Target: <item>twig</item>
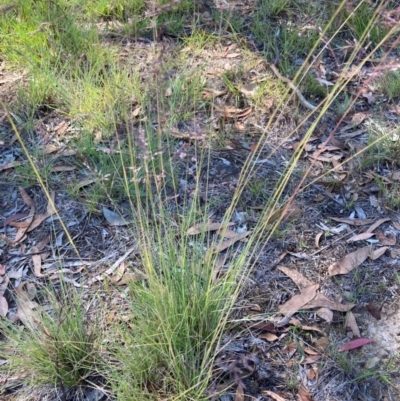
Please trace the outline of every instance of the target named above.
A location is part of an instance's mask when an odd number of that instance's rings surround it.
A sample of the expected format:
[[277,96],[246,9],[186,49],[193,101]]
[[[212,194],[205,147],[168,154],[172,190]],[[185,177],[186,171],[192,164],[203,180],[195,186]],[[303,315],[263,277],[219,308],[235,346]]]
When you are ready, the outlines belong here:
[[130,254],[135,251],[138,252],[138,248],[136,245],[132,247],[122,256],[108,269],[103,273],[91,279],[88,284],[90,285],[97,281],[102,281],[106,275],[111,275]]
[[279,29],[274,36],[275,56],[274,60],[273,61],[269,66],[272,71],[277,77],[279,79],[287,84],[296,94],[303,106],[313,111],[317,108],[316,106],[307,101],[295,84],[289,79],[281,75],[276,66],[278,64],[279,58],[279,49],[277,41],[277,39],[279,35]]

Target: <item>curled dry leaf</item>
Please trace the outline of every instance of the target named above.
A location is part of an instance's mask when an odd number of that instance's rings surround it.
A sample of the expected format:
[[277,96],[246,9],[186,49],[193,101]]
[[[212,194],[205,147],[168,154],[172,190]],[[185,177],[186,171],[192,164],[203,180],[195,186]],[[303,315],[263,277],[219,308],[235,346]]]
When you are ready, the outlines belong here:
[[323,319],[327,322],[329,323],[332,322],[333,318],[333,311],[327,308],[321,308],[317,310],[316,313],[319,317]]
[[324,233],[323,231],[322,231],[318,233],[315,238],[315,244],[317,248],[321,248],[320,247],[319,243],[321,238]]

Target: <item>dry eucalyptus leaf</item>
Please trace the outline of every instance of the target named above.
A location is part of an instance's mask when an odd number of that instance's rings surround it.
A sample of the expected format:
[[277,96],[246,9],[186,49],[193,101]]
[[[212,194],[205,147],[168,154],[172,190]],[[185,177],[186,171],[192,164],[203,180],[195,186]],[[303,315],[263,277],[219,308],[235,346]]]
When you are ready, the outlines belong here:
[[19,319],[25,325],[30,326],[34,326],[38,316],[34,309],[38,307],[37,303],[30,300],[30,295],[24,289],[26,282],[21,282],[15,289],[17,296],[15,300],[18,308],[15,318],[17,320]]
[[321,359],[323,355],[321,354],[317,354],[315,355],[311,355],[306,357],[301,364],[311,364],[316,362]]
[[373,219],[357,219],[343,218],[339,218],[331,217],[330,219],[334,220],[335,221],[345,223],[351,225],[357,226],[361,226],[371,224],[375,222],[375,220]]
[[371,246],[365,246],[367,247],[360,248],[355,251],[343,257],[336,262],[329,266],[328,271],[330,276],[341,274],[346,274],[353,270],[353,269],[357,267],[365,261],[368,257],[371,254],[372,250]]
[[310,394],[308,388],[307,390],[304,386],[300,386],[298,392],[298,400],[301,401],[314,401]]
[[361,337],[361,334],[358,327],[354,314],[350,311],[351,312],[348,312],[346,324],[351,330],[354,336],[359,337]]
[[6,299],[3,295],[0,295],[0,316],[6,317],[7,314],[9,309],[8,303]]
[[333,318],[333,311],[327,308],[321,308],[317,310],[316,313],[319,317],[323,319],[327,322],[329,323],[332,322]]
[[390,248],[386,246],[386,247],[379,248],[371,252],[370,258],[371,260],[375,260],[381,257],[381,256]]
[[235,223],[230,223],[226,224],[220,223],[207,222],[205,223],[198,223],[190,227],[187,232],[187,235],[196,235],[200,234],[204,232],[220,230],[223,234],[223,230],[230,226],[231,226]]
[[379,241],[380,245],[392,246],[396,245],[397,239],[396,240],[396,236],[394,233],[388,232],[386,236],[384,232],[381,232],[377,233],[376,237]]
[[346,312],[352,309],[355,305],[356,304],[341,304],[340,302],[332,301],[324,295],[319,293],[316,296],[313,300],[304,306],[303,305],[303,309],[304,309],[327,308],[333,310],[342,312]]
[[[352,304],[345,305],[338,302],[332,301],[324,295],[320,293],[318,293],[313,300],[308,303],[302,307],[303,309],[326,308],[337,311],[346,312],[351,309],[356,305]],[[314,284],[298,272],[292,269],[283,266],[279,266],[276,268],[284,273],[293,280],[300,290],[313,285]]]
[[322,231],[318,233],[315,238],[315,246],[318,248],[320,248],[319,241],[320,243],[320,240],[324,233],[323,231]]
[[258,338],[265,339],[266,341],[271,342],[278,340],[278,336],[272,333],[270,333],[266,332],[268,333],[263,333],[258,336]]
[[297,286],[300,290],[311,286],[315,284],[314,283],[307,279],[300,273],[295,270],[288,268],[284,266],[278,266],[277,269],[281,271],[290,278],[292,279],[292,280]]
[[382,224],[386,222],[392,220],[389,218],[386,218],[378,220],[367,229],[367,232],[371,233],[372,232],[378,227]]
[[287,316],[293,315],[295,313],[299,310],[305,305],[315,298],[317,289],[319,288],[319,284],[315,284],[311,286],[304,288],[299,294],[294,296],[288,301],[284,304],[278,307],[279,312]]
[[225,250],[236,243],[238,241],[243,239],[252,233],[250,232],[252,231],[247,231],[240,234],[238,234],[234,237],[227,240],[219,243],[218,245],[210,247],[210,251],[213,253],[217,253],[221,252]]
[[19,190],[25,204],[31,208],[35,209],[36,211],[36,206],[34,202],[27,193],[23,187],[19,187]]
[[287,401],[284,398],[273,392],[269,390],[265,390],[261,392],[263,393],[261,394],[269,396],[271,398],[276,401]]
[[366,232],[354,236],[348,239],[346,242],[349,243],[353,242],[366,240],[370,238],[376,234],[370,232]]
[[240,385],[238,385],[235,396],[235,401],[244,401],[245,399],[243,387]]

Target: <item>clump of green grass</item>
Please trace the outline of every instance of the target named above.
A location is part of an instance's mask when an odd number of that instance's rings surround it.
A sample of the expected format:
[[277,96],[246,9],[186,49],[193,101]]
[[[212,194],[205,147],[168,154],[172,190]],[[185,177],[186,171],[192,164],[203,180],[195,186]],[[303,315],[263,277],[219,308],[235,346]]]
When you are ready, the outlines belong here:
[[[100,350],[100,344],[102,333],[96,318],[89,319],[81,299],[74,288],[63,283],[59,290],[51,289],[46,289],[40,294],[41,300],[47,307],[41,306],[34,310],[30,309],[32,304],[24,295],[17,301],[25,323],[25,328],[4,321],[0,321],[0,327],[3,335],[7,341],[1,345],[1,357],[9,361],[5,367],[11,371],[23,373],[26,381],[32,384],[46,384],[56,386],[62,389],[87,385],[91,378],[98,375],[102,362]],[[10,345],[14,353],[10,355]],[[20,309],[23,304],[25,308]]]
[[393,101],[400,97],[400,73],[397,71],[391,71],[384,74],[379,80],[378,84],[383,93],[388,97],[389,101]]

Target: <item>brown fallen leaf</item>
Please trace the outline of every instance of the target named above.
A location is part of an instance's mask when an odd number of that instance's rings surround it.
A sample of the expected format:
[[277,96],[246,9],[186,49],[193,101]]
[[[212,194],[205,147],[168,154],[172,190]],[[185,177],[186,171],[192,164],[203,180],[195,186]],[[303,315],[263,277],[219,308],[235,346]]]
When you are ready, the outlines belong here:
[[12,215],[8,217],[4,220],[3,225],[3,226],[6,231],[6,226],[13,222],[14,222],[17,220],[23,219],[29,216],[28,214],[24,213],[18,213],[13,215]]
[[278,307],[279,312],[287,316],[293,315],[295,313],[299,310],[305,305],[315,298],[317,289],[319,288],[319,284],[315,284],[305,288],[299,294],[294,296],[288,301],[284,304]]
[[329,323],[332,322],[333,318],[333,313],[331,309],[321,307],[321,308],[316,311],[316,313],[319,317],[323,319]]
[[396,244],[397,240],[395,234],[390,232],[386,234],[384,232],[380,232],[376,234],[376,237],[379,241],[380,245],[391,246],[397,245]]
[[293,269],[288,268],[284,266],[277,266],[278,271],[279,270],[292,279],[292,280],[297,286],[300,290],[312,286],[314,283],[304,277],[302,274],[297,271]]
[[320,243],[320,239],[324,234],[324,232],[322,231],[318,233],[315,238],[315,244],[316,248],[320,248],[319,241]]
[[392,220],[389,218],[386,218],[378,220],[367,229],[367,232],[371,233],[372,232],[378,227],[382,224],[386,222]]
[[313,399],[310,394],[308,389],[301,385],[299,388],[297,396],[299,401],[313,401]]
[[6,299],[3,295],[0,295],[0,316],[6,317],[7,314],[9,309],[8,303]]
[[263,333],[258,336],[258,338],[264,339],[269,342],[273,342],[277,340],[278,340],[279,337],[272,333]]
[[77,168],[74,166],[69,165],[65,164],[60,164],[56,165],[51,168],[51,172],[59,172],[72,171]]
[[240,385],[238,385],[235,396],[235,401],[244,401],[245,399],[243,387]]
[[320,334],[325,334],[324,331],[319,328],[312,326],[304,325],[299,321],[297,319],[293,319],[293,317],[289,322],[289,323],[306,331],[316,331],[322,333]]
[[283,354],[291,354],[292,352],[297,350],[297,346],[295,342],[292,342],[286,346],[282,351]]
[[361,335],[354,315],[350,310],[347,315],[347,317],[346,326],[350,328],[354,336],[359,337],[361,337]]
[[311,355],[306,357],[301,363],[302,364],[311,364],[316,362],[321,359],[323,355],[321,354],[314,354],[316,355]]
[[370,232],[366,232],[359,234],[352,237],[347,240],[346,242],[349,243],[353,242],[366,240],[370,238],[375,235],[374,233]]
[[370,258],[371,260],[375,260],[381,257],[381,256],[390,248],[386,246],[386,247],[379,248],[375,250],[371,253]]
[[13,317],[13,321],[21,320],[22,323],[27,326],[35,326],[38,316],[34,310],[39,306],[37,303],[32,301],[28,292],[26,292],[24,288],[27,282],[22,282],[15,288],[16,296],[15,300],[18,308],[17,313]]
[[243,239],[252,233],[250,232],[252,231],[246,231],[231,238],[225,241],[220,242],[218,245],[213,246],[208,250],[212,253],[217,253],[221,252],[225,250],[236,243],[238,241]]
[[269,396],[271,398],[276,401],[285,401],[287,400],[283,398],[277,394],[269,390],[265,390],[261,392],[263,393],[261,394]]
[[302,309],[309,309],[322,308],[320,307],[327,308],[333,310],[342,312],[346,312],[352,309],[355,305],[356,304],[341,304],[340,302],[332,301],[324,295],[319,293],[312,301],[305,305],[304,305]]
[[[346,312],[352,309],[356,304],[349,304],[345,305],[338,302],[332,301],[324,295],[319,292],[312,301],[307,304],[303,306],[303,309],[326,308],[337,311]],[[314,283],[307,279],[300,273],[295,270],[283,266],[279,266],[276,268],[284,273],[293,280],[300,290],[313,285]]]
[[230,223],[226,224],[220,223],[207,222],[205,223],[198,223],[190,227],[187,232],[187,235],[197,235],[205,232],[212,231],[222,230],[227,229],[227,227],[231,226],[235,223]]
[[365,306],[368,311],[376,320],[380,320],[381,318],[381,313],[379,309],[373,304],[371,303],[369,303],[365,305]]
[[341,258],[336,262],[329,266],[328,271],[330,276],[341,274],[346,274],[353,270],[353,269],[357,267],[365,261],[372,252],[372,246],[365,246],[367,247],[360,248],[353,252]]

